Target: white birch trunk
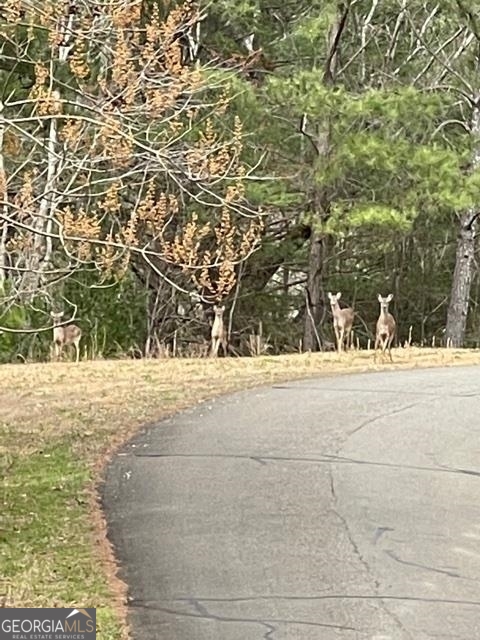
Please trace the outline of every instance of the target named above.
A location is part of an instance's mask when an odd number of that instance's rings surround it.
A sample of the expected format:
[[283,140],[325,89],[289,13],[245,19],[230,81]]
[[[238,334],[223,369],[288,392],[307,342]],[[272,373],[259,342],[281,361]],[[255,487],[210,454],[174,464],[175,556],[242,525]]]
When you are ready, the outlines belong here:
[[[48,268],[51,261],[53,250],[52,232],[55,209],[59,201],[59,196],[54,194],[57,182],[59,165],[58,142],[58,121],[56,115],[52,114],[50,121],[47,143],[47,173],[45,185],[36,220],[33,225],[36,231],[34,238],[33,249],[26,266],[28,270],[23,279],[22,288],[26,299],[32,299],[43,282],[43,274]],[[73,12],[66,15],[60,30],[63,42],[59,48],[58,61],[65,64],[71,47],[70,43],[74,18]],[[60,93],[56,88],[52,93],[53,104],[59,103],[61,99]]]

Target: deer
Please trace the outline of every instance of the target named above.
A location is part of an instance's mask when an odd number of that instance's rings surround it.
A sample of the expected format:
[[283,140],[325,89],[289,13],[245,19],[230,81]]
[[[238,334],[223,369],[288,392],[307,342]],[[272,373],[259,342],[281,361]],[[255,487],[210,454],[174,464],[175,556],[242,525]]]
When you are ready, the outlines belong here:
[[390,293],[388,296],[384,297],[380,294],[378,294],[378,301],[380,304],[380,314],[377,322],[376,329],[375,350],[374,357],[376,361],[378,347],[381,346],[382,354],[385,354],[386,349],[388,348],[389,358],[392,363],[391,347],[396,331],[396,322],[392,314],[388,310],[389,304],[393,298],[393,294]]
[[218,357],[219,347],[221,343],[224,355],[227,355],[227,343],[226,330],[224,324],[223,315],[225,310],[225,306],[221,306],[213,305],[214,315],[214,319],[211,331],[211,357]]
[[55,358],[58,359],[62,352],[64,347],[73,344],[75,348],[76,356],[76,361],[78,364],[79,358],[79,346],[82,335],[82,331],[77,325],[73,324],[62,326],[60,322],[65,312],[61,311],[62,312],[51,312],[50,314],[53,320],[53,341],[55,352]]
[[338,353],[342,351],[344,342],[346,339],[346,348],[348,348],[350,335],[354,319],[354,310],[349,307],[341,309],[338,302],[341,297],[341,292],[334,294],[328,291],[328,296],[330,303],[333,316],[333,324],[336,338]]

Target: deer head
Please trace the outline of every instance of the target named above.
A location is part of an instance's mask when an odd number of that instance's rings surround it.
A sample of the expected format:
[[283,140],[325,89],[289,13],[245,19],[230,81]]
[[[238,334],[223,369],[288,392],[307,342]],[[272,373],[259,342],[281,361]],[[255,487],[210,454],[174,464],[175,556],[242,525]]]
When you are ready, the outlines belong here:
[[393,294],[390,293],[388,296],[384,297],[381,296],[381,294],[378,294],[378,302],[380,303],[381,311],[385,313],[388,313],[388,308],[389,304],[393,298]]

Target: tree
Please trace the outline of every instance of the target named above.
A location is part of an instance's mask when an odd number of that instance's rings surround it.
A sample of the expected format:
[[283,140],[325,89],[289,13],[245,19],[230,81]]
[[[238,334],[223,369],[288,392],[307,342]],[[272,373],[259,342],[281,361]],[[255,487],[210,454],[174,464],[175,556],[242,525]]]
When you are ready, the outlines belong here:
[[66,7],[54,2],[9,2],[5,9],[7,20],[1,32],[4,89],[0,117],[0,170],[3,214],[0,274],[8,283],[9,301],[32,301],[39,291],[50,299],[64,281],[78,271],[97,272],[100,283],[124,276],[133,258],[142,260],[161,278],[167,278],[171,287],[187,280],[205,300],[222,300],[234,286],[237,265],[248,258],[257,246],[262,227],[261,214],[245,199],[245,185],[253,169],[243,162],[243,124],[229,111],[228,76],[218,68],[191,64],[182,38],[202,19],[198,8],[188,1],[161,15],[155,4],[148,15],[140,3],[111,2],[106,5],[72,0]]

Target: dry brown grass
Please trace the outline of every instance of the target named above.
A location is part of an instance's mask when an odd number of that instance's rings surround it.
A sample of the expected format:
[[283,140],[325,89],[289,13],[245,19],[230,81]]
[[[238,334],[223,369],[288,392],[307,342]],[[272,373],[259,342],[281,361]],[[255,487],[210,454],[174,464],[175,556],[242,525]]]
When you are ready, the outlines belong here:
[[137,426],[161,417],[167,413],[179,410],[212,395],[257,385],[261,386],[279,380],[362,371],[479,363],[480,354],[477,350],[418,349],[412,348],[393,350],[394,363],[390,364],[387,360],[374,364],[372,352],[352,352],[339,356],[334,353],[251,358],[137,360],[84,362],[79,364],[59,363],[20,365],[5,365],[0,368],[2,419],[4,431],[0,446],[0,455],[28,454],[43,447],[45,443],[69,434],[79,437],[78,447],[90,449],[89,440],[93,437],[93,448],[107,446],[111,437],[118,441],[133,433]]
[[[394,363],[374,363],[372,352],[353,352],[339,356],[334,353],[234,359],[180,359],[83,362],[77,365],[64,363],[20,365],[3,365],[0,369],[2,420],[0,427],[0,469],[6,475],[6,489],[4,501],[4,522],[0,524],[0,544],[3,536],[6,546],[2,554],[7,561],[5,596],[8,606],[52,606],[55,592],[55,604],[111,608],[116,593],[118,606],[124,595],[123,587],[115,579],[101,515],[90,491],[111,451],[134,433],[139,426],[218,394],[248,387],[265,385],[276,381],[372,370],[461,365],[480,363],[480,352],[472,350],[412,349],[393,350]],[[59,568],[58,543],[52,558],[53,585],[38,578],[35,588],[31,587],[33,570],[40,565],[44,575],[48,566],[49,546],[55,544],[59,537],[65,541],[62,558],[63,568]],[[77,534],[73,535],[70,528],[63,531],[56,518],[48,520],[49,503],[59,513],[70,509],[70,522],[88,522],[88,526],[76,526]],[[118,613],[104,616],[101,638],[119,637]],[[69,572],[79,545],[89,548],[79,565],[79,578],[73,585]],[[35,513],[35,506],[43,495],[30,495],[37,490],[56,489],[55,503],[45,502],[42,513]],[[60,456],[42,482],[38,482],[45,456]],[[43,527],[39,542],[32,543],[32,529],[34,525]],[[70,486],[67,479],[77,473],[77,482]],[[103,591],[100,584],[108,574],[109,580]],[[98,557],[102,559],[103,569],[98,568]],[[65,471],[56,468],[65,464]]]

